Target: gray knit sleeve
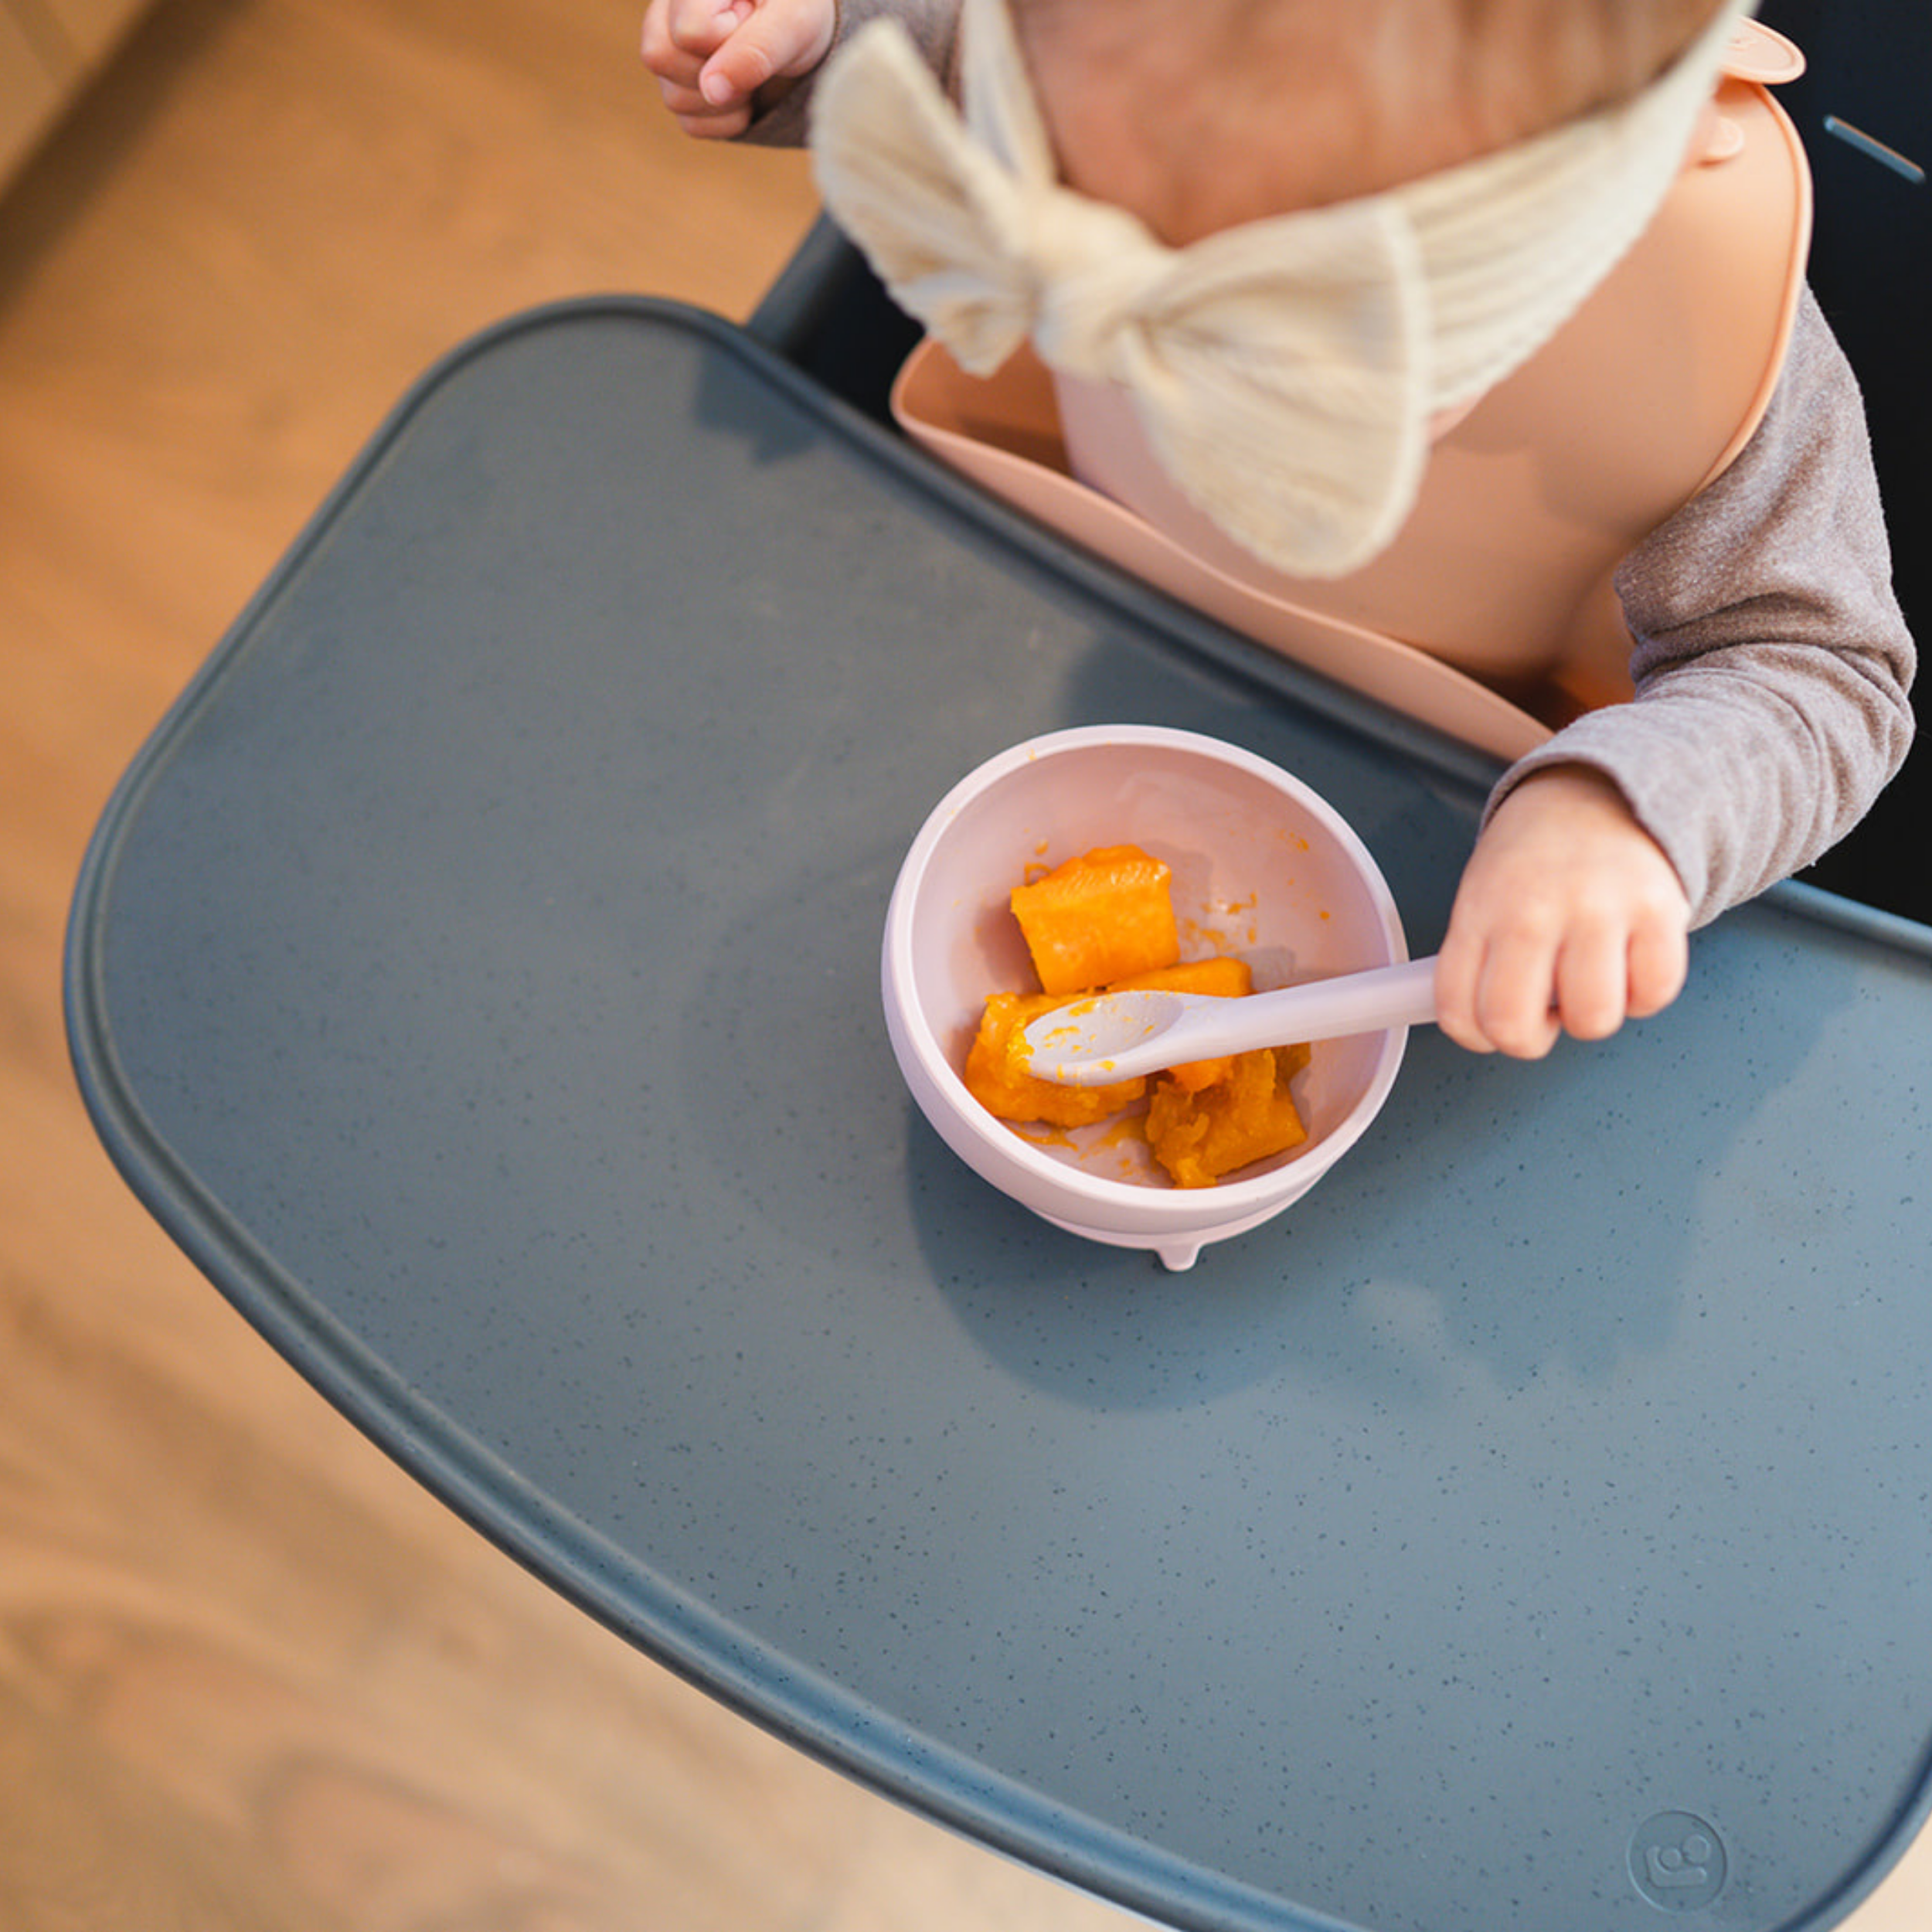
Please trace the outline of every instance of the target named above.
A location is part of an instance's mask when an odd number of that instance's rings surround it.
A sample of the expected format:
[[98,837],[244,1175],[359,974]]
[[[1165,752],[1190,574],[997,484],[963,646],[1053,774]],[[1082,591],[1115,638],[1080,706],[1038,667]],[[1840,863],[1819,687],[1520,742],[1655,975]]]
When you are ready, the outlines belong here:
[[[839,0],[832,51],[871,20],[883,17],[896,17],[942,81],[950,87],[959,0]],[[767,105],[761,104],[750,127],[737,138],[745,145],[800,148],[808,141],[815,72],[790,84]]]
[[1849,364],[1808,288],[1776,394],[1754,437],[1733,466],[1631,553],[1616,583],[1634,638],[1634,701],[1585,715],[1507,773],[1491,799],[1490,811],[1531,770],[1570,761],[1609,775],[1675,866],[1700,925],[1810,862],[1850,831],[1902,763],[1912,740],[1914,648],[1891,587],[1890,556],[1859,393]]

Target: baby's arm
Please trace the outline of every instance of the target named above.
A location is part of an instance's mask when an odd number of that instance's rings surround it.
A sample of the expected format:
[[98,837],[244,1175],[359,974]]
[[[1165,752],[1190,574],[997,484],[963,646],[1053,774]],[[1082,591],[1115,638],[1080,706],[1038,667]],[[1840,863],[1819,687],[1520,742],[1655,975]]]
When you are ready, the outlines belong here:
[[836,0],[651,0],[644,19],[641,51],[646,66],[656,76],[665,105],[685,133],[700,138],[733,138],[743,133],[750,123],[760,91],[798,78],[816,68],[830,49],[837,22]]
[[1645,1017],[1667,1006],[1682,988],[1686,968],[1690,904],[1671,861],[1637,822],[1616,786],[1601,774],[1582,765],[1551,764],[1523,779],[1492,815],[1463,876],[1440,954],[1436,981],[1440,1024],[1463,1047],[1533,1058],[1547,1053],[1561,1032],[1593,1040],[1613,1034],[1627,1018]]
[[[1638,645],[1633,661],[1638,701],[1589,713],[1506,774],[1455,902],[1438,987],[1454,1037],[1516,1053],[1546,1051],[1561,1027],[1588,1037],[1614,1026],[1617,915],[1603,911],[1600,890],[1621,906],[1629,943],[1624,1015],[1635,1016],[1669,1001],[1682,975],[1647,869],[1661,863],[1697,927],[1808,863],[1851,828],[1903,760],[1912,736],[1913,643],[1889,589],[1889,556],[1855,380],[1808,290],[1778,392],[1750,445],[1730,470],[1638,549],[1617,583]],[[1546,1005],[1539,1018],[1530,982],[1540,979]]]

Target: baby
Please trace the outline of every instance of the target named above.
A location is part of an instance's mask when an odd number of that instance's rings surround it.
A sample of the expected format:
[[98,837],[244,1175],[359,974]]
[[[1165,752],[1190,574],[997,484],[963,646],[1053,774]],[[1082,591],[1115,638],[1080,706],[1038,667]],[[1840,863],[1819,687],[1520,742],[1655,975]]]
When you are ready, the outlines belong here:
[[[1043,360],[1107,357],[1055,298],[1098,260],[1237,265],[1298,328],[1298,263],[1380,315],[1379,276],[1427,282],[1377,210],[1419,190],[1472,233],[1489,234],[1505,196],[1518,236],[1461,311],[1432,288],[1434,383],[1364,406],[1362,432],[1333,436],[1332,475],[1314,479],[1311,505],[1256,504],[1270,450],[1321,447],[1318,418],[1268,444],[1270,369],[1261,368],[1250,471],[1230,434],[1190,454],[1183,426],[1167,448],[1195,502],[1256,554],[1335,576],[1389,539],[1434,434],[1539,346],[1629,244],[1696,146],[1734,0],[651,0],[643,48],[670,111],[692,135],[796,141],[811,118],[828,201],[903,303],[967,362],[986,323],[959,289],[1011,280],[1001,225],[1032,282],[1019,296]],[[1862,817],[1909,747],[1913,649],[1889,589],[1890,565],[1855,383],[1808,293],[1775,395],[1743,453],[1627,559],[1617,585],[1634,636],[1637,701],[1588,714],[1511,768],[1498,786],[1454,903],[1437,977],[1442,1027],[1465,1047],[1536,1057],[1563,1033],[1596,1039],[1668,1005],[1683,984],[1690,930],[1814,859]],[[934,73],[969,98],[968,127],[870,30],[868,11],[893,15]],[[1566,131],[1612,134],[1578,170],[1575,224],[1556,191]],[[1281,360],[1260,317],[1231,359]],[[1050,185],[1023,180],[1029,141],[1046,155]],[[1198,386],[1233,428],[1209,369]],[[1185,387],[1185,343],[1161,371]]]

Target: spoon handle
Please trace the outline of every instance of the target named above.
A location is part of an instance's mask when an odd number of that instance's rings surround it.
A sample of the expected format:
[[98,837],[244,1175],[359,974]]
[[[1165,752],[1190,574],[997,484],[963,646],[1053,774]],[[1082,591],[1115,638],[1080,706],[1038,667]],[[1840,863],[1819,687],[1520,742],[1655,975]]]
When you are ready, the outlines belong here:
[[1434,958],[1431,957],[1237,998],[1142,989],[1097,995],[1036,1019],[1026,1030],[1036,1073],[1051,1081],[1078,1086],[1107,1084],[1185,1063],[1260,1048],[1366,1034],[1435,1019]]
[[[1435,957],[1432,955],[1400,964],[1356,972],[1229,1002],[1225,1020],[1213,1015],[1214,1029],[1229,1035],[1231,1045],[1209,1051],[1236,1051],[1240,1046],[1279,1045],[1344,1037],[1402,1026],[1433,1022],[1436,1018],[1434,988]],[[1209,1016],[1199,1015],[1205,1029]]]

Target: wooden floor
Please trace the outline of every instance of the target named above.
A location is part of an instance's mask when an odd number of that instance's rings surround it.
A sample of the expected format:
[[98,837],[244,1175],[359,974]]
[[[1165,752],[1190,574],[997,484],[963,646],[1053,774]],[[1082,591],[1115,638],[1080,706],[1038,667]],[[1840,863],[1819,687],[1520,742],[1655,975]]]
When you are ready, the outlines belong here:
[[[670,131],[634,61],[634,0],[164,0],[46,155],[0,200],[0,1925],[5,1931],[705,1932],[1097,1932],[1128,1923],[863,1794],[711,1706],[564,1607],[430,1502],[278,1363],[147,1222],[99,1153],[68,1077],[58,1000],[61,924],[84,840],[118,770],[391,402],[429,360],[476,327],[536,301],[595,289],[642,288],[743,315],[804,230],[813,202],[797,157],[694,148]],[[1932,1852],[1921,1849],[1856,1917],[1856,1932],[1922,1932],[1932,1921]]]

